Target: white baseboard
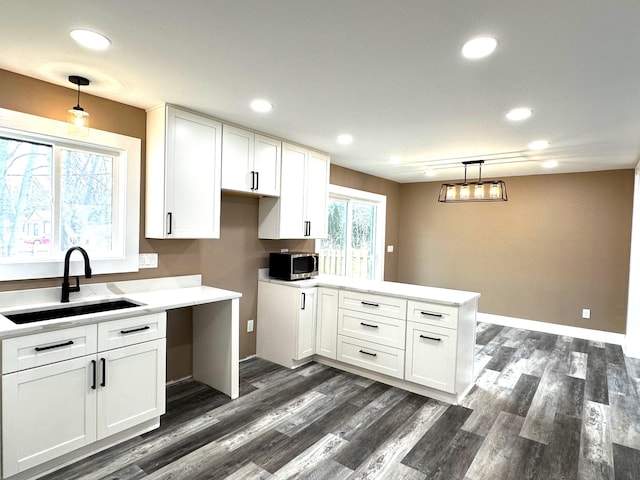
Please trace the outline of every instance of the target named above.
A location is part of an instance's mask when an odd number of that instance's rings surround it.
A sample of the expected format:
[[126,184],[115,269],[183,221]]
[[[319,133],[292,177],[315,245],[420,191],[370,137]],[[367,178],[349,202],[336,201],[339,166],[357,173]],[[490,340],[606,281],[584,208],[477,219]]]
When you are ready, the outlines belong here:
[[[589,340],[621,345],[625,348],[625,335],[616,333],[550,323],[503,316],[477,312],[477,321],[518,328],[560,335],[569,336]],[[634,356],[629,354],[625,351],[628,356]]]

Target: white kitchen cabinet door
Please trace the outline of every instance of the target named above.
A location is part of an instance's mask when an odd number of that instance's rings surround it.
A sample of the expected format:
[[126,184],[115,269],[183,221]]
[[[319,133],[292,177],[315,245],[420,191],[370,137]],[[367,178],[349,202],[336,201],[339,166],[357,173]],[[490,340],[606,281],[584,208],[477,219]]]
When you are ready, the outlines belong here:
[[96,440],[96,394],[93,362],[96,355],[91,355],[4,375],[2,379],[2,475],[8,477],[89,444]]
[[301,239],[324,238],[327,233],[327,218],[329,167],[329,157],[325,155],[294,145],[283,143],[282,150],[280,193],[280,198],[261,197],[259,207],[259,238],[276,239]]
[[224,124],[223,128],[222,145],[222,190],[262,195],[279,196],[280,190],[281,141],[261,135],[236,127]]
[[308,153],[307,149],[283,143],[282,160],[281,189],[281,195],[278,201],[280,208],[279,219],[278,238],[303,238],[305,234],[305,207],[304,203],[305,193],[305,183]]
[[455,393],[457,331],[455,330],[411,322],[407,322],[406,360],[405,379],[429,387],[451,393]]
[[148,238],[219,238],[220,229],[221,154],[222,132],[221,123],[204,116],[181,110],[173,106],[163,105],[147,112],[147,164],[146,187],[146,217],[145,233]]
[[317,289],[316,310],[316,346],[315,353],[329,358],[336,359],[337,332],[338,310],[338,289],[320,287]]
[[165,413],[165,392],[166,338],[155,340],[103,352],[98,355],[98,413],[97,434],[100,439],[119,432],[148,420],[158,417]]
[[300,290],[297,327],[298,329],[296,355],[295,360],[299,360],[310,356],[315,353],[316,317],[316,293],[317,289],[314,287]]
[[281,161],[281,156],[282,142],[272,138],[257,134],[255,134],[254,153],[254,165],[253,169],[256,173],[256,183],[255,190],[258,194],[276,197],[280,195]]
[[305,192],[305,219],[308,223],[308,237],[313,238],[323,238],[327,237],[328,227],[328,194],[329,172],[329,156],[311,151],[309,153],[306,173],[307,177]]
[[255,180],[254,171],[254,150],[255,136],[253,132],[245,130],[225,124],[223,125],[222,144],[222,189],[236,191],[252,193],[254,189]]

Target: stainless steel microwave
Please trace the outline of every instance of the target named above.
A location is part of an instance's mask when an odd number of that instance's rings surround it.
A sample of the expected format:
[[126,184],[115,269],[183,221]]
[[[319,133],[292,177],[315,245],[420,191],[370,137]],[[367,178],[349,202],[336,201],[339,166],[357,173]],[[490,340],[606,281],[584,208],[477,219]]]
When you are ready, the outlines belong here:
[[269,262],[269,276],[275,278],[286,280],[294,280],[307,279],[318,274],[319,255],[317,253],[299,252],[289,252],[275,253],[270,253]]

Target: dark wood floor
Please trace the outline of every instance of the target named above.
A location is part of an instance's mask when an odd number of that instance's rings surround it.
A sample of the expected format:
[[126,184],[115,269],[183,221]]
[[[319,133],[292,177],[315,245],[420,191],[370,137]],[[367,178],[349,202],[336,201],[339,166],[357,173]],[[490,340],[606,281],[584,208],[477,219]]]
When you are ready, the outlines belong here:
[[467,480],[538,479],[589,480],[593,479],[640,480],[640,413],[638,395],[640,384],[640,361],[624,357],[619,346],[486,324],[478,325],[476,356],[478,381],[461,406],[452,406],[314,363],[291,371],[256,358],[241,364],[241,397],[234,401],[205,386],[189,380],[168,387],[168,412],[162,419],[161,428],[75,464],[46,477],[50,480],[95,479],[353,479],[418,479]]

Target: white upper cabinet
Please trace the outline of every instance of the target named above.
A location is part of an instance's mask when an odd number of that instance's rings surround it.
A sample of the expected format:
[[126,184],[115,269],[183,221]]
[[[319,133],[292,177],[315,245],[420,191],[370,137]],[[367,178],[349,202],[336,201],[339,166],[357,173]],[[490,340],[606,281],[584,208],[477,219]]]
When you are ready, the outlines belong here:
[[281,141],[261,135],[236,127],[224,124],[223,128],[222,145],[222,190],[271,196],[280,196]]
[[329,171],[329,156],[294,145],[283,143],[282,150],[282,165],[280,191],[280,198],[261,198],[259,206],[259,238],[274,239],[303,239],[324,238],[327,234],[327,214]]
[[147,111],[146,209],[145,232],[147,238],[219,238],[220,233],[221,148],[222,140],[222,124],[212,119],[168,105],[163,105]]

